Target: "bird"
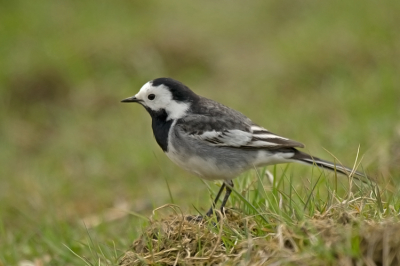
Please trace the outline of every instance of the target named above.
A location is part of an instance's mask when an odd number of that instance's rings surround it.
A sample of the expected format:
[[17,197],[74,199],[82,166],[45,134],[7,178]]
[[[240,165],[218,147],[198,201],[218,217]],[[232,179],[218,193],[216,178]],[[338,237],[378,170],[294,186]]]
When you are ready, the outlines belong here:
[[137,103],[143,106],[151,117],[153,133],[156,141],[168,158],[180,167],[206,180],[223,180],[222,185],[205,216],[210,216],[214,213],[215,207],[224,189],[225,193],[220,209],[222,214],[234,186],[233,179],[237,177],[242,173],[252,168],[291,162],[313,165],[349,176],[353,176],[362,180],[369,177],[362,173],[346,167],[316,157],[299,150],[305,146],[301,143],[278,135],[257,124],[240,112],[213,100],[198,95],[182,83],[171,78],[157,78],[144,84],[136,95],[122,100],[123,103]]

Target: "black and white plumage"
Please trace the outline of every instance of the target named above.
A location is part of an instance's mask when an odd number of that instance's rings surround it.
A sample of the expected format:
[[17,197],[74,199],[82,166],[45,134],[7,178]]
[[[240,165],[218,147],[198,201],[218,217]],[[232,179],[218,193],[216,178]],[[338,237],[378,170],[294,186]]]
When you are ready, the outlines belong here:
[[336,171],[346,175],[351,174],[358,177],[367,178],[363,174],[307,154],[296,149],[305,147],[301,143],[279,136],[256,124],[243,114],[219,103],[196,94],[183,84],[171,78],[158,78],[145,84],[135,96],[122,100],[122,102],[135,102],[141,104],[148,112],[152,118],[152,127],[156,141],[169,158],[179,166],[207,180],[223,180],[224,184],[221,188],[212,206],[206,215],[211,215],[221,193],[226,186],[226,193],[221,208],[222,210],[230,194],[233,184],[232,179],[248,169],[256,167],[284,163],[295,162],[318,166],[327,169]]

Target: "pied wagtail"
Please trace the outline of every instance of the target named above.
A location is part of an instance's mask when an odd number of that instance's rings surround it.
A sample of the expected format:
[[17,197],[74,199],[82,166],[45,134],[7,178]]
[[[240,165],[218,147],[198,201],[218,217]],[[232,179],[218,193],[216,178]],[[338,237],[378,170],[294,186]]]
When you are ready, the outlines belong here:
[[141,104],[151,116],[153,133],[158,144],[169,158],[180,167],[207,180],[224,180],[210,210],[205,215],[210,216],[222,192],[226,187],[226,192],[221,205],[221,213],[230,195],[233,185],[232,179],[248,169],[262,166],[295,162],[312,165],[349,175],[350,173],[356,177],[368,178],[363,173],[356,172],[349,168],[326,161],[297,150],[297,148],[304,148],[303,144],[275,134],[253,122],[243,114],[219,103],[196,94],[186,86],[180,82],[170,78],[157,78],[145,84],[135,96],[124,99],[122,102],[133,102]]

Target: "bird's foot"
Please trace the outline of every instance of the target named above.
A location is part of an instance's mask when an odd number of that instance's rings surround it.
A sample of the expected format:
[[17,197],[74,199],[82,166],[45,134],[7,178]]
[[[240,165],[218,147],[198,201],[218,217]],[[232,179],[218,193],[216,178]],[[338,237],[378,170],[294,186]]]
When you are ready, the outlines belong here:
[[219,222],[221,218],[225,217],[229,212],[229,209],[221,208],[221,210],[219,211],[215,211],[213,208],[209,209],[205,216],[199,215],[187,216],[184,218],[188,221],[193,222],[197,222],[199,223],[204,221],[208,218],[210,218],[215,214],[217,221],[218,222]]
[[203,221],[204,221],[204,216],[200,215],[195,215],[193,216],[189,215],[191,216],[186,216],[185,219],[190,222],[195,222],[199,223]]

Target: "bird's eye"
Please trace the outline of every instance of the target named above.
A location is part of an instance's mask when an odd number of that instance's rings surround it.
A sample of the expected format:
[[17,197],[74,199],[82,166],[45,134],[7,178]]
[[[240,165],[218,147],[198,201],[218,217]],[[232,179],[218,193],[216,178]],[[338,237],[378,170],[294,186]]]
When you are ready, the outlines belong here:
[[155,99],[155,95],[153,94],[149,94],[148,97],[149,100],[154,100]]

